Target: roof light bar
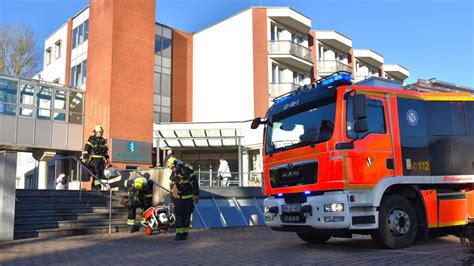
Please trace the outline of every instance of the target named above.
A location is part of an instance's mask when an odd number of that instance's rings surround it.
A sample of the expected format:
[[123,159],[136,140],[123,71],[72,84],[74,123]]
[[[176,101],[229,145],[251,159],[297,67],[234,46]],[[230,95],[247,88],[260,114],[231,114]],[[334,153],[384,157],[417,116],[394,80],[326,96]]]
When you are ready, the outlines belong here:
[[319,80],[314,84],[302,86],[297,89],[297,90],[289,92],[278,97],[273,99],[273,101],[275,104],[283,102],[289,99],[293,95],[305,90],[314,89],[337,88],[338,86],[345,85],[352,85],[352,80],[351,73],[347,72],[339,71],[341,72],[336,72],[326,77]]

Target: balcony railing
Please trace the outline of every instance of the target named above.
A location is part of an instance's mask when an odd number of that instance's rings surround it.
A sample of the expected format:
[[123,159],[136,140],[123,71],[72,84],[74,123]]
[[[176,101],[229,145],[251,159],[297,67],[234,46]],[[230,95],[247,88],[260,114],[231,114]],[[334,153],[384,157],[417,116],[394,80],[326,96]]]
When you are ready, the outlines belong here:
[[318,72],[327,72],[332,73],[340,71],[344,71],[352,73],[352,68],[349,66],[339,61],[335,60],[321,60],[323,61],[318,61]]
[[301,86],[298,85],[293,83],[270,83],[270,98],[275,98],[279,96],[294,90]]
[[311,51],[310,49],[299,44],[295,43],[291,41],[269,41],[269,49],[268,51],[270,55],[291,55],[299,58],[309,62],[312,62],[311,55]]

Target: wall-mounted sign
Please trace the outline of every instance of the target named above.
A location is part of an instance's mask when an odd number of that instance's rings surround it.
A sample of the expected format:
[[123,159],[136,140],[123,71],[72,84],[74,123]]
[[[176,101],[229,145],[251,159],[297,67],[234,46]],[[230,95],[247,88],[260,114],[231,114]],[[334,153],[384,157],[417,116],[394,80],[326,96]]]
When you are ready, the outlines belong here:
[[145,164],[152,164],[152,143],[131,140],[119,139],[112,138],[112,153],[111,158],[112,162],[128,163]]

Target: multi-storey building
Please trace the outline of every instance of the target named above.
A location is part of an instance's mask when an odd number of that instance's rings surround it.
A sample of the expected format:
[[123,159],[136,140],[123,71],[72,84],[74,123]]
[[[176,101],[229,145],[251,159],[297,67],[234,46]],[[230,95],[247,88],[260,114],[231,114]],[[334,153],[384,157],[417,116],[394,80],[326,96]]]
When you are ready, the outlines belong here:
[[[372,76],[385,77],[402,81],[408,77],[408,70],[399,65],[385,65],[382,56],[370,50],[353,49],[351,39],[336,31],[312,30],[312,19],[288,7],[252,7],[198,32],[191,34],[155,22],[155,8],[153,3],[131,4],[125,0],[119,0],[107,2],[92,0],[90,6],[71,18],[45,41],[45,56],[44,69],[36,78],[67,84],[84,90],[86,96],[84,117],[75,118],[84,120],[86,137],[96,123],[104,125],[106,138],[152,143],[160,152],[167,148],[174,148],[178,156],[189,163],[201,173],[202,179],[212,185],[220,156],[228,160],[237,182],[243,185],[256,184],[261,167],[262,132],[249,130],[249,121],[258,116],[263,116],[274,98],[337,71],[350,71],[356,81]],[[148,164],[140,162],[129,162],[118,165],[136,166]]]

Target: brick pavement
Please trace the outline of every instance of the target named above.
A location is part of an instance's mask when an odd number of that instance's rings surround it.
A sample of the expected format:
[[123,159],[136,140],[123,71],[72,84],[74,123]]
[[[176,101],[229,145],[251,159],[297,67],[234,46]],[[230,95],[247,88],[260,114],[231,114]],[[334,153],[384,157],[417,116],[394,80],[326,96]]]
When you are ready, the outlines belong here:
[[459,244],[459,239],[452,236],[435,239],[425,243],[417,243],[408,249],[398,250],[388,250],[378,249],[368,236],[357,236],[352,239],[333,238],[323,245],[312,245],[304,243],[293,233],[275,232],[265,227],[233,228],[192,231],[189,240],[177,242],[173,240],[174,234],[162,234],[147,236],[139,232],[130,235],[125,233],[117,233],[110,236],[102,234],[51,239],[29,239],[0,243],[0,265],[20,265],[25,264],[53,265],[140,264],[146,263],[157,264],[211,264],[215,265],[232,264],[280,265],[309,264],[327,264],[331,265],[350,264],[423,264],[447,265],[460,264],[466,256],[463,246]]

